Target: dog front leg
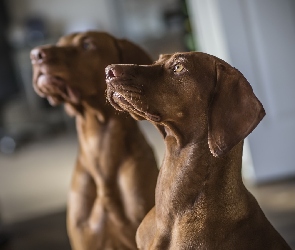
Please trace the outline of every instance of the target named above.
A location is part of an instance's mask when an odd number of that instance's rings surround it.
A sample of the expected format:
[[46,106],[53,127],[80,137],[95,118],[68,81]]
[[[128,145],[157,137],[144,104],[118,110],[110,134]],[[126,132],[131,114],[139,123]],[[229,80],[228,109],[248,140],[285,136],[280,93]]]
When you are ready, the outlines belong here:
[[91,176],[87,172],[82,165],[78,159],[73,175],[68,199],[67,214],[67,228],[72,248],[72,249],[76,250],[80,250],[93,249],[88,247],[89,243],[89,239],[88,219],[91,213],[96,197],[96,186]]

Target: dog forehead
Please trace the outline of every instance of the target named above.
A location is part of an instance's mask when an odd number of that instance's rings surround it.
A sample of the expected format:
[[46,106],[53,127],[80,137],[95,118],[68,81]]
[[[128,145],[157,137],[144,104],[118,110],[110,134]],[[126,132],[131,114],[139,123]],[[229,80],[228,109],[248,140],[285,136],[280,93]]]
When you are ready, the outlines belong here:
[[68,35],[63,36],[57,41],[57,45],[60,46],[69,45],[73,40],[77,33],[73,33]]
[[72,41],[73,39],[73,44],[77,45],[78,44],[79,44],[87,39],[91,39],[93,41],[94,39],[97,43],[100,39],[98,38],[102,35],[96,34],[93,32],[84,32],[82,33],[75,33],[77,34],[73,37]]
[[68,35],[61,37],[57,43],[57,45],[61,46],[74,45],[79,45],[79,44],[87,39],[90,39],[96,43],[106,44],[108,39],[109,40],[113,38],[105,32],[88,31],[86,32],[78,32],[72,33]]
[[161,54],[159,58],[156,62],[156,64],[164,64],[168,65],[172,64],[176,62],[187,63],[192,63],[194,59],[193,56],[195,52],[176,52],[178,53],[170,54]]
[[164,61],[168,60],[172,55],[173,54],[160,54],[159,56],[159,60],[158,58],[157,62]]

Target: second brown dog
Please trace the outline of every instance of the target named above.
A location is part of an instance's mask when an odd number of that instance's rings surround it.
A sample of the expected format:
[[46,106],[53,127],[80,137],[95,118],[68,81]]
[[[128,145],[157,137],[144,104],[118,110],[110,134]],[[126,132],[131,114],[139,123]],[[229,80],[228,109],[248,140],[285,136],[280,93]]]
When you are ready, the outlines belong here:
[[[116,109],[129,111],[134,117],[151,121],[161,132],[165,140],[166,151],[156,187],[156,202],[155,206],[144,219],[137,232],[137,242],[139,249],[173,250],[178,249],[235,250],[268,250],[291,249],[267,220],[254,197],[249,193],[242,182],[241,171],[243,140],[257,125],[265,114],[263,107],[254,94],[250,85],[240,72],[225,62],[215,57],[202,53],[192,52],[161,56],[153,66],[121,65],[112,65],[106,68],[106,72],[108,87],[108,99]],[[131,99],[130,94],[133,90],[136,94]]]
[[65,103],[68,112],[75,116],[79,142],[79,150],[69,195],[67,216],[68,220],[68,231],[73,249],[77,250],[116,249],[120,250],[129,249],[136,249],[135,238],[136,229],[148,211],[153,208],[156,182],[158,171],[152,150],[146,141],[137,124],[130,116],[117,114],[111,106],[106,104],[105,91],[104,68],[111,63],[135,63],[142,64],[151,63],[150,59],[142,49],[129,41],[117,39],[105,33],[99,32],[85,32],[72,34],[61,38],[56,45],[43,46],[36,48],[31,52],[31,56],[34,72],[33,86],[39,95],[48,99],[51,104]]

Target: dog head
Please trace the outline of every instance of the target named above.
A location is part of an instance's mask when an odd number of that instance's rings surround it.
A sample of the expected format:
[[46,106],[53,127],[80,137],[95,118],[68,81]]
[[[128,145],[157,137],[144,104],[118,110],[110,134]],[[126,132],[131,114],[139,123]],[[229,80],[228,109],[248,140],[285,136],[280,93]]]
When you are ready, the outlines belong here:
[[206,136],[211,151],[214,156],[219,156],[226,153],[247,136],[258,124],[265,114],[263,107],[254,94],[250,85],[240,72],[225,62],[211,55],[195,52],[179,53],[171,55],[162,55],[154,64],[149,66],[127,65],[111,65],[106,68],[106,79],[108,87],[107,96],[109,101],[116,109],[128,111],[136,119],[148,119],[156,125],[170,126],[174,131],[201,139]]
[[99,97],[101,104],[105,102],[104,91],[105,93],[104,68],[111,63],[123,63],[146,64],[150,64],[152,61],[144,51],[134,44],[126,40],[117,39],[106,33],[105,32],[90,32],[76,33],[64,36],[60,38],[56,45],[47,45],[34,48],[31,52],[31,60],[33,67],[33,86],[36,92],[42,97],[46,97],[53,106],[64,102],[69,105],[78,106],[92,96]]

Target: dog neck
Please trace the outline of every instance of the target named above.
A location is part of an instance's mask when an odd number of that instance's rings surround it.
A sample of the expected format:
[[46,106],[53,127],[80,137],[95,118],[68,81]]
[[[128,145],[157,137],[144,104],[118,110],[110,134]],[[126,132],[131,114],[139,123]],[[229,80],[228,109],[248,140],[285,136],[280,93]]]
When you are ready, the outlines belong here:
[[[129,116],[124,113],[118,112],[111,107],[112,106],[105,102],[105,98],[100,98],[96,96],[92,96],[84,99],[81,103],[80,108],[81,112],[75,114],[76,122],[76,126],[79,138],[80,143],[92,145],[94,140],[98,145],[99,141],[105,140],[102,138],[109,138],[113,137],[112,133],[118,130],[127,131],[131,126],[132,130],[136,125],[136,121]],[[97,146],[93,146],[88,150],[97,150]],[[114,126],[118,129],[116,130],[110,129],[108,128]]]
[[82,112],[75,116],[77,117],[80,123],[88,124],[86,123],[93,123],[94,120],[97,126],[93,125],[94,129],[97,129],[97,127],[103,127],[115,120],[120,121],[123,127],[124,126],[130,126],[130,124],[134,124],[136,123],[130,116],[125,113],[121,113],[112,108],[110,104],[108,104],[105,100],[105,98],[101,98],[100,96],[91,96],[87,98],[81,103],[81,108]]
[[158,181],[156,193],[156,210],[160,220],[169,218],[171,214],[167,215],[167,211],[174,212],[176,216],[194,207],[199,211],[203,211],[207,215],[219,206],[226,207],[223,212],[229,211],[242,211],[232,208],[236,206],[243,207],[242,203],[244,202],[242,198],[246,190],[242,182],[241,171],[243,141],[234,147],[230,152],[223,156],[219,157],[214,157],[211,153],[208,144],[208,138],[192,137],[190,140],[181,138],[181,131],[165,127],[159,130],[165,133],[165,140],[166,150]]
[[[95,180],[96,183],[108,183],[108,179],[101,178],[101,176],[108,176],[110,179],[110,183],[112,183],[111,179],[113,178],[112,174],[117,173],[117,169],[122,159],[118,156],[123,156],[125,151],[131,144],[130,139],[133,134],[137,134],[139,129],[138,128],[135,120],[125,113],[106,112],[106,109],[97,110],[85,105],[83,115],[76,115],[76,127],[78,136],[79,148],[79,157],[83,157],[80,160],[91,174]],[[116,153],[117,157],[113,158],[113,149]]]
[[93,118],[98,120],[101,124],[105,123],[109,118],[115,115],[115,112],[111,107],[105,100],[104,96],[96,95],[90,95],[92,96],[84,97],[81,101],[81,102],[77,104],[66,102],[65,105],[65,109],[67,113],[71,116],[76,117],[76,119],[82,121],[86,122],[86,116],[89,120],[89,117],[93,117]]
[[[180,149],[184,147],[189,144],[197,144],[204,141],[208,141],[208,132],[207,117],[206,113],[196,110],[192,108],[192,110],[188,110],[183,112],[182,116],[177,117],[176,119],[170,120],[165,120],[158,123],[153,123],[157,127],[164,138],[168,138],[172,140],[176,140],[174,145],[176,149],[178,146]],[[191,117],[199,117],[193,121],[189,119]]]

